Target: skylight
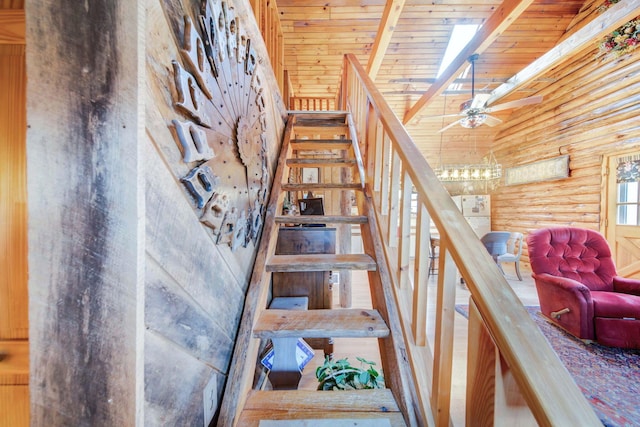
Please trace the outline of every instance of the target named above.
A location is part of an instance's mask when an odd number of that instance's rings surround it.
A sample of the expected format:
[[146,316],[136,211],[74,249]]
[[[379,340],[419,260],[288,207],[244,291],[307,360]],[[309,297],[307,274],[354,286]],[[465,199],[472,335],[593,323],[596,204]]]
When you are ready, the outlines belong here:
[[467,24],[463,25],[455,25],[453,30],[440,67],[436,77],[439,77],[442,73],[469,42],[473,37],[478,29],[479,25],[475,24]]

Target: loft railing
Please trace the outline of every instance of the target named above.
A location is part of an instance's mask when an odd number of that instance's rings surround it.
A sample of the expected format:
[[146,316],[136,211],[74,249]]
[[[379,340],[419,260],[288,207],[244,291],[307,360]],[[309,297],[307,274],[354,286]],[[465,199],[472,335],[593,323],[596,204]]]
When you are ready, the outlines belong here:
[[[493,260],[466,221],[404,128],[355,57],[346,54],[340,107],[352,111],[363,155],[366,183],[373,196],[375,212],[396,299],[403,327],[405,342],[415,381],[418,385],[424,419],[433,418],[437,426],[449,426],[453,392],[452,369],[454,362],[454,327],[455,289],[460,274],[470,292],[465,410],[466,425],[493,425],[505,402],[520,398],[539,425],[602,425],[596,415],[511,288]],[[439,239],[439,263],[435,304],[429,304],[428,273],[431,220],[435,225]],[[413,192],[417,193],[417,209],[411,206]],[[413,276],[409,270],[411,258],[415,265]]]
[[325,97],[305,97],[291,96],[289,99],[289,110],[308,111],[330,111],[337,110],[337,101],[335,98]]
[[278,86],[286,101],[290,88],[288,78],[284,65],[284,44],[283,33],[281,25],[276,1],[264,0],[249,0],[254,16],[264,40],[272,67],[277,80]]

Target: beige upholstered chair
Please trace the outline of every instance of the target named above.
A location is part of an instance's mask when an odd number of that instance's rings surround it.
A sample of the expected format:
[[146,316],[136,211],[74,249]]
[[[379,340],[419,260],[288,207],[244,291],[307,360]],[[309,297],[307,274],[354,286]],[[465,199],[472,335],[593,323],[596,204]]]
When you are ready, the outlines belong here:
[[497,261],[498,265],[505,262],[514,262],[516,274],[519,280],[522,281],[519,264],[522,252],[523,242],[523,234],[519,232],[512,232],[509,239],[507,243],[507,251],[505,254],[497,256]]

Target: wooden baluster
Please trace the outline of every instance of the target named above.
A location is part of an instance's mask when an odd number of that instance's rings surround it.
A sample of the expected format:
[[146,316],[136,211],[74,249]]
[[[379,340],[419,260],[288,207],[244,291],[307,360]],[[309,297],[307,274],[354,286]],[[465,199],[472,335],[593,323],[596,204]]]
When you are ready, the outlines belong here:
[[[402,198],[400,206],[400,234],[398,264],[398,284],[400,288],[406,288],[409,284],[409,270],[411,242],[411,197],[413,188],[413,184],[407,170],[403,166],[401,187],[402,193]],[[416,262],[416,265],[423,264],[420,262]],[[416,257],[416,261],[421,260]],[[416,281],[415,283],[420,283]]]
[[375,146],[372,148],[375,150],[374,161],[374,177],[373,175],[374,183],[374,192],[380,192],[382,187],[382,183],[381,179],[382,175],[383,151],[383,146],[384,132],[383,127],[381,121],[380,123],[376,118],[375,122],[377,125],[375,142]]
[[382,162],[381,173],[381,187],[379,204],[380,202],[380,211],[382,215],[388,215],[389,207],[389,200],[390,182],[389,175],[391,167],[391,142],[388,134],[384,131],[381,158]]
[[388,245],[391,247],[396,248],[398,244],[398,229],[399,207],[400,185],[401,162],[398,153],[392,149],[391,158],[390,184],[389,203],[389,208],[387,237]]
[[[350,308],[352,304],[352,295],[351,291],[352,279],[352,272],[348,270],[343,270],[340,275],[339,294],[340,306],[344,308]],[[338,226],[339,238],[340,252],[346,254],[351,253],[352,249],[351,244],[352,235],[351,230],[351,224],[342,224]],[[340,214],[347,216],[352,214],[352,203],[353,191],[341,191],[340,208]],[[339,168],[340,172],[340,183],[348,183],[352,182],[351,168]],[[342,150],[342,158],[348,158],[348,151]]]
[[426,253],[428,253],[430,242],[430,218],[421,197],[417,202],[416,235],[416,245],[414,263],[413,309],[412,324],[412,330],[416,345],[425,347],[426,343],[427,296],[428,276],[429,263],[425,262],[421,262]]
[[472,298],[470,297],[469,310],[467,372],[466,421],[467,425],[494,426],[496,374],[497,354],[494,343],[484,325],[479,312]]
[[374,120],[375,116],[375,112],[372,105],[368,104],[367,112],[368,118],[366,132],[366,149],[365,153],[366,157],[365,159],[366,179],[369,184],[373,183],[372,191],[377,191],[376,186],[376,181],[375,176],[376,154],[378,142],[378,124],[376,120]]
[[447,235],[440,235],[439,254],[439,269],[437,295],[433,375],[432,398],[433,410],[437,426],[448,427],[449,423],[452,366],[455,304],[456,266],[449,250],[449,241]]

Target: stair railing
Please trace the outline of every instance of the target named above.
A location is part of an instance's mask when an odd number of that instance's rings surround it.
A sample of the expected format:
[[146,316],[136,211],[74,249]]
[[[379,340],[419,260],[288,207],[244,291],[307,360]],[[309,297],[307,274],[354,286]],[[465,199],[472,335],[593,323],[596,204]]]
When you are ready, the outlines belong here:
[[[492,425],[506,399],[521,399],[539,425],[601,425],[596,415],[500,271],[402,125],[353,54],[347,54],[345,61],[340,101],[342,109],[350,109],[356,127],[365,170],[367,191],[372,195],[378,226],[399,312],[409,360],[412,365],[424,420],[434,418],[435,426],[449,426],[453,391],[455,289],[460,276],[470,292],[468,332],[467,373],[465,407],[466,425]],[[429,292],[428,285],[431,220],[436,225],[439,241],[439,262],[435,304],[428,304]],[[413,209],[416,214],[412,214],[412,193],[418,193]],[[409,269],[411,258],[415,265],[412,278]]]

